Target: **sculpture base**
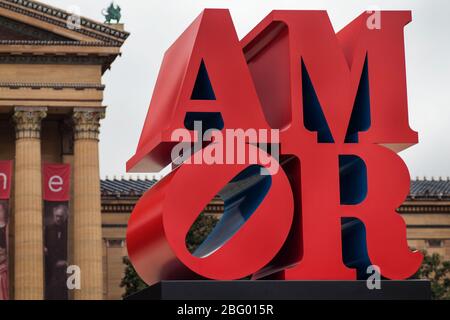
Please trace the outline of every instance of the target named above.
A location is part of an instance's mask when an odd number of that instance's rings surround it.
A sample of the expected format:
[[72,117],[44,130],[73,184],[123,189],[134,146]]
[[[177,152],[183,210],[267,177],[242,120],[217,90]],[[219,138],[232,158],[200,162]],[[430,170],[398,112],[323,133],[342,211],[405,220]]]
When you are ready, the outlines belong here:
[[430,282],[426,280],[408,280],[402,281],[382,280],[380,289],[368,289],[367,282],[363,280],[351,281],[286,281],[270,280],[248,281],[244,280],[238,281],[216,281],[202,280],[200,281],[162,281],[152,286],[126,298],[126,300],[429,300],[431,296]]

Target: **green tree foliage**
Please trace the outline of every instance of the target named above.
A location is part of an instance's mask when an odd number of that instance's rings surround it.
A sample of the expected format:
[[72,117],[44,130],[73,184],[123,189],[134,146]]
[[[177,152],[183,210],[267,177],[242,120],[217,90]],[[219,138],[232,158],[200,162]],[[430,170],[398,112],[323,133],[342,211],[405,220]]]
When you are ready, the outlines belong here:
[[186,241],[187,248],[191,254],[201,245],[206,238],[211,232],[214,228],[219,220],[219,219],[214,216],[201,214],[196,220],[187,234]]
[[125,288],[125,292],[122,297],[125,297],[137,292],[138,292],[148,287],[147,286],[146,283],[141,280],[130,261],[128,257],[123,257],[123,262],[125,265],[125,271],[124,276],[121,281],[120,287],[124,287]]
[[442,256],[436,253],[430,254],[423,250],[424,258],[423,263],[418,271],[413,278],[420,279],[426,279],[430,280],[431,284],[432,296],[433,299],[450,299],[450,261],[444,261]]
[[[202,243],[214,228],[217,223],[220,220],[214,216],[209,215],[201,214],[194,223],[188,233],[186,238],[186,242],[187,248],[192,254],[198,246]],[[125,265],[125,273],[120,285],[120,286],[125,288],[125,292],[123,297],[125,297],[138,292],[146,288],[148,286],[141,279],[138,275],[131,263],[128,257],[124,257],[123,262]]]

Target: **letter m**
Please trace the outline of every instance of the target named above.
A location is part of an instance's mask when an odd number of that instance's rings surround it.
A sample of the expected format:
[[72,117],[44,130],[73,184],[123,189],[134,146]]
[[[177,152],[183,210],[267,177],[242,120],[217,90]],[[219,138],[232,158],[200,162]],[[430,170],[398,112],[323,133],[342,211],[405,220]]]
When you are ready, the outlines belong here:
[[[355,133],[347,131],[368,131],[359,134],[359,142],[365,142],[385,145],[397,152],[417,143],[417,133],[410,129],[408,121],[403,29],[411,20],[411,13],[407,11],[381,11],[381,29],[369,29],[366,22],[372,18],[370,13],[363,13],[336,34],[325,11],[273,11],[241,41],[243,48],[265,115],[272,127],[285,128],[294,128],[305,125],[306,129],[318,132],[320,142],[344,143],[347,134]],[[349,125],[355,100],[363,72],[367,73],[370,95],[370,131],[367,126],[354,128]],[[313,88],[322,112],[329,128],[305,119],[301,109],[302,93],[302,80],[307,77]],[[329,137],[322,131],[329,129]],[[325,138],[320,141],[321,133]]]

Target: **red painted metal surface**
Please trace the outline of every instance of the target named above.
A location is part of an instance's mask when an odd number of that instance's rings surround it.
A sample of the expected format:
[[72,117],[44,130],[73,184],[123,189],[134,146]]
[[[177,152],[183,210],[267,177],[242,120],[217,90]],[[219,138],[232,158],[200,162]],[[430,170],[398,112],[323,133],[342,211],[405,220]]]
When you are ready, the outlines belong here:
[[[126,164],[129,171],[157,171],[171,163],[170,150],[177,142],[170,137],[173,130],[183,127],[187,112],[221,112],[225,129],[280,129],[281,159],[289,159],[272,178],[271,189],[249,220],[228,242],[207,257],[199,258],[188,253],[184,242],[187,231],[203,208],[223,186],[250,164],[196,165],[182,165],[150,189],[137,204],[130,219],[127,234],[128,251],[133,264],[143,279],[150,284],[163,279],[190,279],[198,277],[217,279],[235,279],[250,275],[256,278],[272,274],[279,279],[356,279],[356,271],[343,263],[342,218],[356,218],[364,224],[368,258],[371,263],[380,267],[382,276],[392,279],[404,279],[415,273],[423,259],[420,253],[410,251],[406,239],[406,225],[395,209],[404,201],[409,189],[409,172],[397,152],[418,142],[417,133],[410,129],[408,122],[403,30],[412,17],[409,11],[381,11],[381,29],[371,30],[365,25],[370,13],[364,13],[335,35],[326,11],[273,11],[243,39],[238,41],[228,10],[206,9],[185,31],[166,52],[136,153]],[[343,155],[355,156],[364,161],[367,193],[362,201],[352,205],[343,203],[339,159]],[[347,140],[363,72],[367,72],[370,126],[356,131],[356,140]],[[306,69],[327,128],[312,129],[305,124],[305,73]],[[201,61],[204,61],[216,100],[190,100]],[[321,136],[325,131],[331,138],[325,141]]]

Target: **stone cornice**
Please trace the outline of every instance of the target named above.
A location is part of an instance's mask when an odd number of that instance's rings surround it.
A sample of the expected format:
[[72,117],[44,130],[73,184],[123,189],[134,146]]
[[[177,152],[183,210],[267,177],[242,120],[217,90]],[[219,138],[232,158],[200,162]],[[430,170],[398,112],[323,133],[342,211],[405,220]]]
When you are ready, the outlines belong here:
[[13,120],[15,124],[16,135],[16,139],[31,138],[40,138],[41,124],[41,120],[46,117],[47,113],[47,108],[43,107],[42,108],[28,107],[17,107],[14,109]]
[[448,205],[423,205],[415,204],[413,205],[403,205],[397,209],[397,212],[401,213],[416,214],[430,213],[437,214],[446,214],[450,213],[450,206]]
[[[142,193],[133,193],[133,195],[129,195],[118,193],[115,195],[111,193],[106,193],[102,192],[102,213],[130,213],[134,207],[134,203],[130,203],[130,201],[137,202]],[[450,214],[450,206],[446,205],[403,205],[396,211],[401,214]],[[223,203],[217,203],[211,202],[206,206],[206,211],[212,213],[221,213],[224,209]],[[116,203],[111,202],[111,200],[116,200],[120,199],[124,202]]]
[[[416,208],[406,208],[406,209],[402,207],[397,210],[400,214],[450,214],[450,208],[445,206],[437,206],[439,207]],[[102,213],[122,213],[127,214],[131,213],[134,208],[133,204],[102,203]],[[216,205],[208,204],[205,211],[209,213],[223,213],[224,208],[223,205]]]
[[16,21],[0,15],[0,27],[4,28],[11,31],[16,34],[18,34],[29,37],[35,40],[44,40],[65,41],[69,41],[71,40],[62,36],[49,31],[38,28],[25,23]]
[[[101,213],[112,213],[121,214],[119,213],[128,214],[133,211],[135,204],[139,199],[139,197],[130,197],[124,196],[115,198],[116,201],[120,198],[123,199],[123,203],[119,202],[114,202],[108,201],[108,200],[102,193],[102,198]],[[209,203],[206,207],[204,211],[211,214],[217,213],[218,214],[223,213],[224,209],[224,205],[219,203]],[[132,204],[128,201],[126,200],[132,200]]]
[[30,54],[24,55],[0,55],[0,64],[66,64],[89,65],[102,65],[102,72],[106,71],[115,59],[115,56],[81,55],[34,55]]
[[75,108],[73,113],[74,129],[74,136],[75,140],[85,139],[89,139],[98,140],[99,133],[100,123],[99,121],[105,117],[105,109],[83,108]]
[[38,89],[47,88],[58,90],[67,89],[83,90],[87,89],[104,90],[105,86],[100,84],[82,83],[34,83],[4,82],[0,82],[0,87],[3,88],[15,89],[26,88]]
[[64,89],[71,89],[82,90],[87,89],[104,90],[105,86],[104,85],[87,83],[28,83],[0,82],[0,87],[7,87],[11,89],[27,88],[38,89],[45,88],[49,88],[57,90]]
[[[67,29],[67,20],[72,14],[68,12],[37,2],[26,0],[0,0],[0,7],[36,19]],[[129,36],[129,32],[122,31],[80,16],[80,23],[83,28],[70,30],[84,35],[93,38],[106,42],[118,42],[116,43],[119,47],[123,42]]]
[[413,202],[426,201],[450,201],[450,195],[437,195],[419,196],[414,196],[410,195],[407,197],[407,201]]
[[[450,214],[450,206],[440,206],[402,206],[396,210],[401,214]],[[134,204],[126,203],[109,203],[106,200],[104,195],[102,195],[102,213],[122,213],[126,214],[131,213],[134,208]],[[205,211],[209,213],[222,213],[224,209],[223,204],[214,204],[210,203],[207,206]],[[136,203],[138,199],[136,196],[129,197],[124,195],[119,196],[114,199],[122,198],[124,201],[132,198]]]
[[75,41],[69,40],[71,41],[53,40],[0,40],[0,45],[36,45],[43,46],[41,45],[50,46],[67,46],[100,47],[117,47],[109,42],[105,43],[100,41]]
[[134,208],[134,204],[106,204],[102,203],[101,208],[101,212],[104,213],[123,213],[127,214],[131,213]]

